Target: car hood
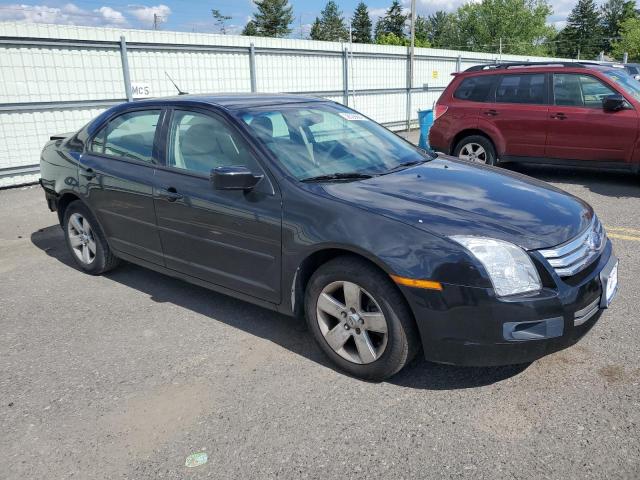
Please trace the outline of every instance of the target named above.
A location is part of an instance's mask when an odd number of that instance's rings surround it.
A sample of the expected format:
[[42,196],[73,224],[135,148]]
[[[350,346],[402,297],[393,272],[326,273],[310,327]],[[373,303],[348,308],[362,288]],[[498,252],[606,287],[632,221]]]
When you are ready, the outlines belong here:
[[548,184],[523,175],[506,170],[463,162],[452,157],[440,156],[433,160],[415,167],[361,181],[328,183],[322,184],[322,189],[330,196],[348,202],[440,236],[463,235],[484,236],[509,241],[528,250],[558,245],[574,237],[588,227],[594,213],[590,206],[581,200]]

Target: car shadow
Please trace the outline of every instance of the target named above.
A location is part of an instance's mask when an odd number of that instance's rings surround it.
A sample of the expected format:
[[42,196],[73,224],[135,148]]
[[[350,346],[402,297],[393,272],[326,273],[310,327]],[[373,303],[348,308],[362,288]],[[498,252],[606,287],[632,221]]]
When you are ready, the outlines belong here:
[[[323,366],[337,371],[313,340],[303,321],[176,279],[124,261],[120,267],[104,275],[104,277],[142,292],[157,303],[170,303],[216,320],[255,336],[271,341],[290,351],[313,361]],[[448,390],[470,388],[492,384],[516,375],[525,369],[526,365],[486,368],[457,367],[432,363],[425,360],[420,356],[399,373],[387,381],[392,384],[418,389],[435,390]],[[51,257],[71,268],[78,269],[66,246],[62,230],[57,224],[32,232],[31,239],[32,243]]]
[[568,166],[553,166],[511,163],[500,164],[506,169],[527,175],[548,182],[581,185],[593,192],[602,195],[618,198],[635,198],[640,197],[640,175],[628,172],[573,168]]

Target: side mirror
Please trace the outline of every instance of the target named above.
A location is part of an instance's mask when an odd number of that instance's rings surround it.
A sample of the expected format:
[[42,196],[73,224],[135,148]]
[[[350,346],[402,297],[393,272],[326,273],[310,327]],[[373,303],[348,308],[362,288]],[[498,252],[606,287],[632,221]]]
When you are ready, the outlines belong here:
[[254,175],[246,166],[223,166],[215,168],[211,172],[211,178],[214,188],[220,190],[243,190],[245,191],[253,189],[263,177],[262,175]]
[[634,79],[640,81],[640,74],[636,74],[638,75],[634,75]]
[[621,110],[625,108],[625,100],[623,96],[619,94],[615,94],[613,95],[609,95],[604,97],[602,101],[603,107],[604,110],[610,112],[616,112]]

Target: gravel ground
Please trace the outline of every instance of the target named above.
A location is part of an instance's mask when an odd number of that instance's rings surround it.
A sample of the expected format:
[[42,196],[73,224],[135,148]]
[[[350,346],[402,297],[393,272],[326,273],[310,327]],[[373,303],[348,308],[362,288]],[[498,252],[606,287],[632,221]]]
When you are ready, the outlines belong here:
[[[55,215],[48,212],[39,186],[0,191],[0,473],[1,479],[189,478],[355,478],[592,479],[640,477],[640,331],[637,299],[640,287],[640,178],[622,174],[518,167],[519,171],[541,178],[584,198],[593,205],[608,228],[620,261],[620,293],[611,308],[580,344],[524,367],[459,368],[416,361],[389,382],[365,383],[333,370],[300,323],[293,319],[128,264],[103,277],[90,277],[73,268]],[[207,464],[186,469],[185,458],[193,452],[208,452]]]

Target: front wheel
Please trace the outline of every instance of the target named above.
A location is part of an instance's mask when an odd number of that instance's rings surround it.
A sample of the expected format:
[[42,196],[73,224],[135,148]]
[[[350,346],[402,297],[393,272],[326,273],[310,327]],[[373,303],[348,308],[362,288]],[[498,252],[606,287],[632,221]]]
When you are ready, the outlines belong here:
[[491,142],[486,137],[478,135],[472,135],[462,139],[455,147],[453,156],[457,157],[463,160],[490,165],[496,165],[497,161],[495,150]]
[[310,330],[321,348],[336,365],[354,376],[369,380],[382,380],[391,376],[404,367],[415,355],[419,348],[418,334],[413,317],[404,299],[396,287],[384,273],[364,260],[346,256],[337,258],[320,267],[310,279],[305,298],[306,319]]

